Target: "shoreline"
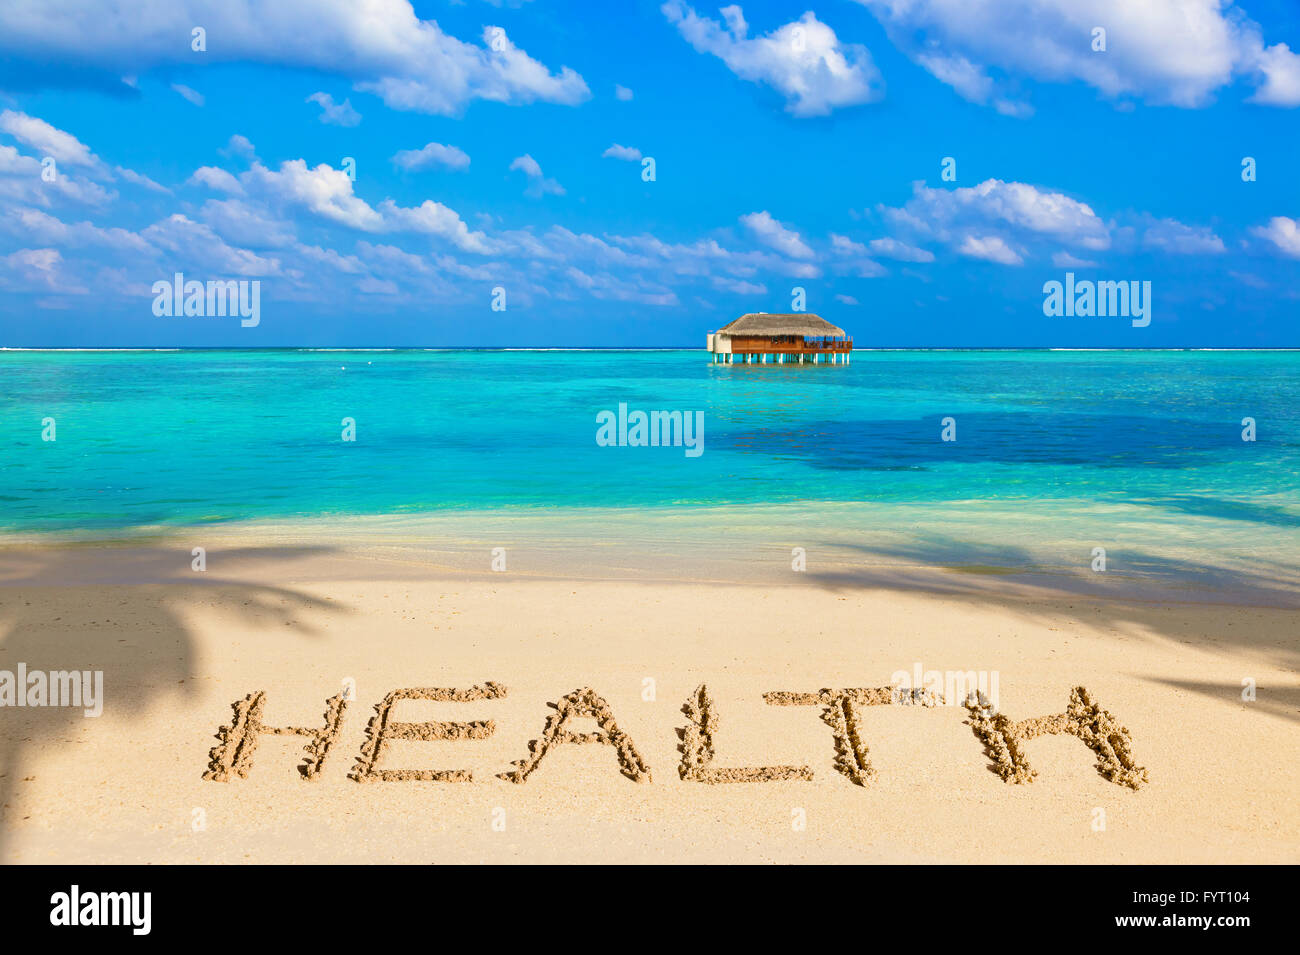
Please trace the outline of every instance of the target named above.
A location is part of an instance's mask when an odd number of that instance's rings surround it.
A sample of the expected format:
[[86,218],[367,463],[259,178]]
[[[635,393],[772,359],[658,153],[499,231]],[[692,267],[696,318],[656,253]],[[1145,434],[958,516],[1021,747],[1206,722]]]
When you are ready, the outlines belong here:
[[[1277,527],[1271,555],[1253,526],[1239,522],[1184,519],[1180,528],[1168,527],[1141,508],[1057,500],[1035,508],[954,500],[941,506],[836,502],[654,508],[532,507],[224,522],[191,527],[159,526],[98,531],[0,532],[0,585],[34,577],[24,566],[40,567],[35,553],[71,555],[57,562],[68,583],[192,580],[191,551],[200,546],[211,556],[213,575],[239,571],[239,556],[256,549],[263,561],[280,556],[283,572],[305,579],[369,578],[407,567],[400,575],[496,578],[502,562],[506,573],[535,578],[783,585],[805,578],[835,586],[1030,597],[1040,595],[1149,603],[1176,602],[1215,603],[1300,609],[1300,567],[1285,559],[1300,542],[1298,530]],[[1109,542],[1101,572],[1088,533]],[[99,550],[116,554],[113,560],[76,559]]]

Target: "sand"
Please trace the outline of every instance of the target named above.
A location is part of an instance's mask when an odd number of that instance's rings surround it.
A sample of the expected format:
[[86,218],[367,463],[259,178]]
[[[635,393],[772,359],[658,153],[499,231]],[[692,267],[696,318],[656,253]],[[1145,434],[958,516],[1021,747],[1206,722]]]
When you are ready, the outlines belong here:
[[[1259,606],[1258,590],[1135,597],[1133,586],[1100,595],[1008,576],[930,568],[795,573],[781,562],[747,579],[701,580],[695,562],[626,574],[515,559],[506,573],[479,572],[355,547],[309,548],[235,532],[209,543],[207,572],[191,572],[188,541],[70,547],[15,545],[0,552],[0,669],[103,669],[106,703],[99,719],[68,709],[2,708],[0,858],[18,863],[373,862],[864,862],[1187,863],[1300,861],[1300,653],[1294,605]],[[892,674],[924,670],[997,672],[997,712],[928,694],[893,694]]]

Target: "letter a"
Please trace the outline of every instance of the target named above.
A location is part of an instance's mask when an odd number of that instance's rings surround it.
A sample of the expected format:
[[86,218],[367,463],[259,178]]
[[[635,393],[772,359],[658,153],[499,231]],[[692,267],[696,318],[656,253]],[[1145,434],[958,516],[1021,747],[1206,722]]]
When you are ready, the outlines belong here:
[[[516,783],[523,783],[537,768],[553,746],[566,743],[611,745],[616,749],[622,774],[635,782],[650,782],[650,771],[629,737],[617,726],[612,712],[605,701],[590,688],[580,688],[570,693],[557,702],[549,704],[557,711],[549,716],[540,737],[529,742],[530,754],[527,759],[515,761],[516,770],[499,774],[499,778]],[[575,733],[568,728],[573,719],[584,718],[595,719],[599,732],[591,733]]]

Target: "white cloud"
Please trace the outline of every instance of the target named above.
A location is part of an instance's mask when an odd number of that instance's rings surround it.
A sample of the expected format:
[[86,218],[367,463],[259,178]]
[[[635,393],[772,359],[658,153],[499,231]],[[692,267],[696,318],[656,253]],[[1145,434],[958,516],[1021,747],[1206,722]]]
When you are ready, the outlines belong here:
[[930,188],[919,182],[913,184],[914,196],[901,208],[882,210],[886,218],[899,228],[958,246],[971,236],[984,237],[967,248],[983,249],[989,235],[997,231],[1051,238],[1095,251],[1109,248],[1111,240],[1107,227],[1088,205],[1057,192],[1048,191],[1028,184],[991,179],[974,186],[951,189]]
[[366,276],[357,283],[357,290],[364,294],[399,295],[400,289],[396,282],[390,279],[378,279],[371,276]]
[[[404,65],[416,74],[386,77],[375,82],[357,82],[357,89],[379,95],[390,108],[449,115],[460,112],[471,99],[477,98],[511,104],[522,104],[540,101],[576,106],[590,97],[590,91],[581,76],[566,66],[556,75],[515,46],[501,27],[487,26],[482,33],[483,47],[472,46],[441,33],[434,21],[421,21],[421,46],[428,51],[423,57]],[[385,0],[394,4],[399,2],[410,12],[406,0]]]
[[357,244],[358,255],[370,266],[382,266],[381,271],[390,271],[398,273],[427,273],[430,268],[429,263],[424,258],[392,245],[383,244],[378,245],[363,241]]
[[60,253],[56,249],[45,248],[41,249],[26,249],[20,250],[7,256],[7,261],[45,276],[49,275],[61,259]]
[[181,214],[174,214],[142,230],[140,236],[151,245],[170,254],[171,263],[188,271],[205,271],[217,275],[229,274],[259,276],[279,274],[280,268],[279,259],[263,257],[249,250],[229,245],[207,224],[194,221]]
[[840,234],[831,233],[832,250],[838,255],[853,255],[866,256],[869,251],[866,246]]
[[710,280],[713,286],[719,290],[741,295],[767,295],[767,286],[760,283],[755,283],[740,279],[734,279],[723,276],[714,276]]
[[[1233,0],[893,0],[860,0],[884,25],[892,40],[927,70],[971,102],[990,103],[1003,112],[1018,115],[1028,111],[1026,105],[1006,98],[1000,91],[1014,87],[1008,79],[1021,75],[1052,82],[1084,82],[1112,100],[1136,96],[1153,103],[1187,107],[1206,106],[1215,91],[1242,76],[1263,76],[1264,82],[1254,97],[1257,102],[1293,106],[1300,103],[1300,62],[1282,43],[1265,48],[1261,30]],[[1093,51],[1092,29],[1101,25],[1107,30],[1105,52]]]
[[1300,105],[1300,54],[1293,53],[1287,44],[1279,43],[1261,51],[1255,65],[1257,70],[1264,76],[1264,82],[1250,99],[1253,102],[1265,105],[1292,107]]
[[364,267],[358,258],[354,255],[343,255],[334,250],[315,246],[298,245],[293,249],[297,254],[310,261],[324,266],[331,271],[341,272],[347,274],[357,274],[363,271]]
[[[822,274],[818,266],[806,261],[794,261],[763,250],[736,250],[722,246],[716,239],[707,238],[688,243],[670,243],[648,234],[633,236],[606,235],[606,241],[586,236],[582,243],[594,249],[632,254],[625,264],[629,267],[652,269],[661,274],[669,273],[685,278],[707,278],[722,273],[738,278],[753,279],[763,271],[798,278],[817,278]],[[555,248],[559,246],[551,237],[557,230],[553,228],[548,234],[547,248]]]
[[233,195],[244,195],[244,189],[234,175],[221,168],[209,166],[205,166],[197,169],[188,179],[186,183],[205,186],[211,189]]
[[254,204],[237,199],[209,200],[201,208],[200,216],[221,238],[235,245],[250,248],[282,248],[295,242],[295,233],[292,225],[284,220],[271,216],[266,210]]
[[848,306],[856,306],[860,304],[856,298],[852,296],[844,294],[836,294],[834,297],[836,301]]
[[399,167],[408,171],[414,171],[439,166],[455,170],[462,170],[468,168],[471,161],[469,156],[459,148],[434,142],[430,142],[419,150],[401,150],[394,155],[391,161]]
[[103,171],[104,167],[102,161],[74,136],[59,129],[40,119],[21,112],[6,110],[0,114],[0,130],[44,156],[53,157],[57,163],[80,167],[95,171]]
[[[171,191],[147,176],[121,166],[111,168],[75,136],[57,128],[42,119],[18,111],[6,110],[0,113],[0,132],[6,133],[38,154],[39,158],[24,157],[11,147],[0,146],[0,174],[15,170],[20,165],[38,175],[43,171],[40,164],[46,157],[54,159],[56,177],[51,183],[41,179],[40,185],[63,196],[92,204],[100,204],[117,196],[93,183],[68,179],[65,167],[70,167],[92,177],[111,181],[118,177],[134,185],[165,194]],[[0,191],[18,199],[25,189],[11,185],[9,190],[0,185]],[[42,196],[37,202],[48,205],[48,196]]]
[[346,173],[324,164],[309,169],[303,159],[284,161],[277,172],[257,163],[240,178],[246,188],[253,187],[282,201],[303,206],[315,214],[339,224],[365,231],[380,231],[383,227],[383,216],[354,194],[352,181]]
[[155,192],[170,194],[171,190],[148,177],[126,167],[116,166],[113,171],[124,180]]
[[573,105],[590,97],[582,76],[565,66],[555,73],[514,45],[501,27],[487,26],[478,43],[465,42],[444,32],[435,20],[419,20],[409,0],[283,0],[257,6],[253,16],[247,4],[218,0],[141,3],[137,0],[43,0],[39,3],[0,3],[0,57],[39,76],[41,67],[55,62],[79,82],[106,87],[118,86],[124,77],[195,63],[189,42],[191,28],[202,24],[209,38],[204,63],[254,62],[341,76],[352,81],[355,89],[379,95],[392,108],[451,115],[478,99],[513,104],[541,101]]
[[510,171],[520,170],[529,178],[529,186],[525,189],[525,194],[534,198],[539,198],[546,194],[564,195],[566,190],[555,180],[544,177],[540,164],[529,154],[524,154],[514,159],[509,166]]
[[273,202],[299,206],[328,221],[364,232],[413,232],[437,236],[466,251],[478,254],[489,254],[494,248],[483,232],[471,230],[453,209],[432,200],[426,200],[417,207],[400,207],[391,199],[386,199],[375,208],[354,193],[352,181],[348,175],[324,163],[309,169],[303,159],[285,161],[277,172],[257,163],[239,179],[247,192],[257,194]]
[[390,198],[379,205],[386,229],[396,231],[410,231],[426,233],[444,238],[465,251],[481,254],[490,254],[494,249],[482,232],[472,231],[453,209],[432,200],[426,200],[415,208],[401,208]]
[[1077,257],[1065,251],[1053,253],[1052,260],[1053,265],[1057,268],[1069,269],[1076,268],[1097,268],[1097,262]]
[[235,134],[230,137],[227,145],[220,150],[223,155],[251,159],[255,159],[255,148],[248,138],[240,134]]
[[739,221],[751,231],[759,241],[784,255],[797,259],[812,259],[815,255],[812,249],[802,238],[797,231],[788,228],[773,218],[765,209],[764,211],[742,215]]
[[563,273],[568,280],[595,298],[603,300],[625,301],[658,306],[675,306],[680,303],[675,293],[668,289],[638,278],[627,279],[602,272],[591,274],[570,266]]
[[509,170],[521,170],[530,178],[540,177],[542,173],[540,165],[530,154],[524,154],[514,159],[509,166]]
[[1209,227],[1187,225],[1172,219],[1163,219],[1156,222],[1146,229],[1142,241],[1145,247],[1180,255],[1221,254],[1227,251],[1223,242]]
[[953,88],[961,97],[975,103],[987,103],[991,101],[997,111],[1005,115],[1023,117],[1033,114],[1032,107],[1022,102],[994,95],[996,88],[994,81],[977,65],[962,55],[948,55],[938,52],[925,52],[915,54],[916,61],[939,80]]
[[1266,226],[1251,228],[1251,233],[1271,243],[1280,251],[1289,257],[1300,258],[1300,219],[1294,219],[1280,216],[1271,218]]
[[1228,275],[1242,284],[1255,289],[1265,289],[1269,288],[1269,283],[1259,276],[1249,273],[1244,273],[1234,270],[1228,270]]
[[17,234],[23,236],[25,241],[32,241],[42,245],[69,248],[99,247],[138,255],[153,252],[147,243],[135,233],[117,227],[101,228],[88,221],[69,224],[45,212],[30,208],[18,208],[11,211],[6,226],[12,223]]
[[335,103],[331,95],[324,92],[316,92],[307,97],[306,102],[314,102],[321,106],[322,110],[319,119],[323,124],[345,127],[355,127],[361,122],[362,116],[352,106],[349,99],[345,99],[342,103]]
[[831,114],[833,109],[879,100],[883,95],[883,81],[865,46],[841,43],[834,31],[808,10],[801,18],[760,37],[750,38],[741,7],[733,4],[720,10],[726,25],[700,15],[680,0],[667,0],[660,9],[696,51],[719,57],[740,79],[772,86],[786,98],[786,110],[798,118]]
[[557,262],[575,259],[594,262],[602,267],[638,264],[628,252],[601,238],[584,233],[575,233],[561,226],[551,226],[541,240],[529,230],[516,230],[504,233],[501,238],[512,253],[533,259]]
[[871,259],[859,259],[848,263],[846,267],[836,268],[837,272],[852,274],[860,278],[875,278],[884,276],[888,274],[888,269]]
[[[816,278],[822,273],[812,261],[793,259],[765,248],[772,241],[785,253],[803,255],[808,244],[789,228],[757,212],[748,231],[763,248],[727,249],[714,237],[673,244],[650,236],[593,235],[553,225],[543,233],[523,229],[493,234],[470,229],[456,211],[431,199],[406,209],[391,198],[372,203],[356,193],[356,185],[343,171],[295,159],[270,168],[255,159],[242,174],[209,165],[196,170],[186,183],[218,192],[193,211],[170,215],[139,232],[62,220],[37,208],[58,186],[40,182],[40,162],[0,145],[0,237],[44,248],[25,268],[45,263],[45,271],[22,277],[7,259],[1,280],[7,290],[70,291],[69,274],[104,296],[144,296],[156,274],[176,269],[213,275],[274,275],[280,300],[337,303],[365,288],[406,302],[467,302],[470,287],[512,275],[519,293],[514,301],[583,297],[651,305],[676,305],[679,287],[724,289],[738,295],[766,295],[770,276]],[[322,244],[303,244],[297,234],[322,227],[401,237],[401,247],[357,242],[351,255]],[[511,164],[534,188],[547,181],[540,164],[527,153]],[[237,137],[221,151],[227,155],[249,156],[252,144]],[[21,181],[26,202],[17,213],[5,185]],[[438,248],[443,246],[478,257],[466,263]],[[52,284],[41,275],[60,273]],[[856,258],[844,267],[860,268]]]
[[188,101],[194,105],[201,107],[205,105],[205,100],[204,96],[192,88],[182,84],[177,83],[173,83],[170,88]]
[[875,255],[896,260],[920,263],[934,262],[935,256],[927,250],[905,243],[893,238],[886,237],[871,240],[869,244],[869,251]]
[[621,101],[629,101],[633,99],[633,91],[630,89],[621,85],[615,84],[615,98]]
[[967,256],[1006,265],[1023,265],[1023,259],[1002,238],[995,236],[979,237],[968,234],[956,251]]
[[15,147],[0,145],[0,175],[24,175],[34,171],[38,177],[41,167],[40,162],[30,157],[23,156]]
[[46,181],[42,175],[44,169],[41,160],[23,155],[14,147],[0,144],[0,197],[21,203],[49,207],[58,199],[93,206],[104,206],[118,195],[92,181],[69,175],[60,168],[54,181]]
[[640,150],[633,147],[627,147],[614,143],[602,153],[602,158],[612,158],[621,160],[638,162],[642,159],[642,154]]
[[[1065,195],[1028,184],[990,179],[970,188],[940,189],[914,183],[914,195],[902,208],[881,208],[885,219],[902,232],[943,242],[962,254],[1005,264],[1022,264],[1025,246],[1034,249],[1036,241],[1049,240],[1075,247],[1053,253],[1052,261],[1059,267],[1084,267],[1096,265],[1078,251],[1102,251],[1111,248],[1113,239],[1128,249],[1140,229],[1142,247],[1173,255],[1215,255],[1227,252],[1225,242],[1208,227],[1187,225],[1176,220],[1139,216],[1135,226],[1106,225],[1089,205]],[[873,240],[869,248],[873,254],[913,261],[933,260],[929,253],[894,239]]]
[[872,250],[867,246],[842,235],[831,233],[832,251],[841,259],[832,265],[833,270],[841,274],[846,273],[853,274],[861,278],[873,278],[886,275],[887,271],[883,266],[867,257]]
[[65,294],[84,294],[88,291],[76,281],[64,273],[64,261],[58,250],[50,248],[25,248],[0,258],[0,285],[15,291],[53,291]]
[[983,72],[981,68],[962,56],[931,52],[918,54],[916,58],[920,65],[942,82],[950,86],[964,98],[973,102],[985,102],[989,100],[994,88],[993,80]]

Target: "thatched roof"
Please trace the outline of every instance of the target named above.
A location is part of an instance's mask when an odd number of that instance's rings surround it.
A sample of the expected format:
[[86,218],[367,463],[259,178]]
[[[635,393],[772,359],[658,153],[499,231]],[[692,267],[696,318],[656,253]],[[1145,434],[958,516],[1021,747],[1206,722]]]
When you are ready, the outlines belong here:
[[747,313],[720,328],[717,334],[726,336],[749,335],[768,337],[782,336],[846,338],[848,333],[813,313]]

